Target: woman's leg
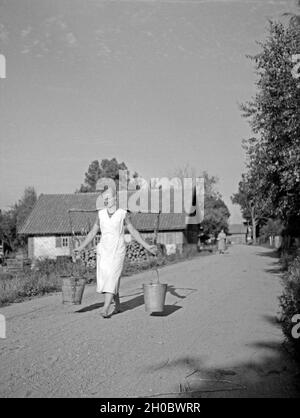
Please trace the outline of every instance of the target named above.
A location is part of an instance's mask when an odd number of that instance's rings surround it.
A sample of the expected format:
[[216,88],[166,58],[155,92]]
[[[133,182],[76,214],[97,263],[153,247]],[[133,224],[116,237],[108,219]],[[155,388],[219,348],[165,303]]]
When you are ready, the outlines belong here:
[[117,293],[115,294],[113,300],[114,298],[115,307],[115,311],[116,313],[120,312],[120,302],[119,293]]
[[113,293],[110,293],[106,292],[105,295],[105,300],[103,308],[103,311],[102,311],[106,316],[108,313],[108,311],[111,303],[113,299]]
[[117,283],[116,289],[116,293],[115,293],[113,298],[115,306],[114,313],[119,313],[121,311],[120,307],[120,303],[119,290],[120,286],[121,274],[120,276]]

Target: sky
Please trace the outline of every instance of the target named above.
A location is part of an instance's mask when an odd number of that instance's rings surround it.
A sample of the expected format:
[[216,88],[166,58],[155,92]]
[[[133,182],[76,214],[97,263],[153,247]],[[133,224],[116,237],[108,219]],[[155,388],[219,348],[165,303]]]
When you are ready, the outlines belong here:
[[115,157],[120,162],[124,161],[131,172],[136,171],[147,180],[153,177],[173,177],[178,169],[188,166],[194,168],[198,176],[203,170],[219,178],[218,188],[230,210],[232,223],[241,222],[240,209],[231,203],[230,197],[237,189],[241,175],[245,168],[245,156],[241,141],[252,135],[247,121],[241,117],[239,105],[254,96],[256,79],[253,64],[246,56],[259,52],[258,42],[267,37],[268,19],[284,20],[283,14],[295,10],[293,0],[72,0],[0,0],[0,53],[6,57],[6,79],[0,79],[0,175],[1,181],[0,208],[6,209],[20,199],[26,187],[33,186],[38,193],[73,193],[83,182],[85,172],[92,161]]

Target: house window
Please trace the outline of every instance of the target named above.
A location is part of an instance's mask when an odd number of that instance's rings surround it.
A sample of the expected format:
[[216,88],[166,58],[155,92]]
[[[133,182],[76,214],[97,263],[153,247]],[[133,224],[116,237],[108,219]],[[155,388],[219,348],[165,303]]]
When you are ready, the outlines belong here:
[[100,235],[96,235],[96,237],[94,239],[94,246],[95,246],[100,242],[101,236]]
[[69,237],[61,237],[61,246],[64,247],[69,247]]

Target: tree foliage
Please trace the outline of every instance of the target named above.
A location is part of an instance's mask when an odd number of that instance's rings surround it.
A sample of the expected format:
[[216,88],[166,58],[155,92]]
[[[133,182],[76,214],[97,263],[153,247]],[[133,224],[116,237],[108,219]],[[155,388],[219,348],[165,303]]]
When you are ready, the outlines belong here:
[[247,158],[247,173],[242,177],[238,192],[233,197],[233,202],[239,204],[246,219],[249,217],[249,209],[254,208],[257,218],[268,216],[281,218],[287,225],[289,219],[294,216],[300,216],[300,86],[300,81],[294,76],[292,71],[295,64],[292,60],[293,55],[300,54],[300,27],[291,22],[286,28],[281,23],[270,22],[269,35],[265,41],[260,43],[261,52],[255,56],[250,58],[254,61],[257,78],[256,86],[257,92],[254,98],[241,106],[243,116],[248,119],[254,135],[244,142]]
[[270,219],[269,218],[267,222],[261,229],[261,236],[267,239],[270,237],[278,235],[281,235],[284,229],[284,227],[281,220],[279,219],[274,219],[276,220]]
[[219,180],[216,176],[211,176],[205,171],[201,174],[204,179],[204,188],[205,192],[204,197],[204,218],[202,222],[203,231],[206,235],[211,234],[215,236],[223,229],[227,232],[228,230],[228,222],[230,215],[229,209],[223,200],[221,195],[217,189],[217,185]]
[[186,165],[185,167],[176,169],[174,173],[175,176],[181,179],[186,178],[193,178],[198,177],[204,179],[204,218],[201,225],[203,228],[203,232],[207,235],[211,234],[215,235],[223,229],[228,232],[228,221],[230,214],[228,208],[222,198],[221,194],[217,190],[218,178],[215,176],[210,176],[205,170],[198,175],[195,168]]
[[22,198],[15,204],[14,209],[16,213],[16,224],[18,230],[21,227],[32,210],[37,200],[37,195],[35,189],[32,187],[27,187],[24,192]]
[[0,239],[3,243],[5,248],[3,252],[6,252],[6,250],[12,250],[14,246],[14,241],[16,237],[16,220],[15,215],[13,210],[8,210],[10,211],[0,211]]
[[119,164],[115,157],[110,160],[108,159],[103,159],[100,164],[98,160],[93,161],[89,166],[87,171],[85,174],[84,184],[81,184],[79,191],[81,193],[88,192],[92,192],[96,191],[96,187],[97,181],[101,178],[110,178],[115,181],[117,186],[119,179],[119,170],[128,170],[126,164],[123,162]]
[[33,207],[37,200],[37,195],[35,189],[32,187],[27,187],[24,192],[20,200],[12,206],[10,210],[1,212],[0,215],[0,239],[4,242],[6,247],[12,250],[17,248],[25,244],[25,240],[24,237],[18,235],[18,231],[23,224],[33,208]]
[[216,236],[223,228],[225,232],[228,232],[228,220],[230,216],[230,212],[229,212],[228,208],[222,198],[210,195],[206,195],[204,203],[204,219],[202,223],[203,229],[204,234],[211,234]]

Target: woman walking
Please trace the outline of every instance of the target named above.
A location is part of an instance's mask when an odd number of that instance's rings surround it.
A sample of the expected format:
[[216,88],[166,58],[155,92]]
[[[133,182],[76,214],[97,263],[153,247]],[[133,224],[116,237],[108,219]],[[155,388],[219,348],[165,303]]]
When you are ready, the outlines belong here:
[[219,233],[217,238],[218,242],[218,249],[220,254],[224,254],[226,247],[226,235],[224,231],[224,229],[222,229],[220,233]]
[[113,189],[109,188],[102,193],[102,196],[105,208],[98,211],[98,215],[95,223],[91,230],[83,242],[78,248],[73,251],[76,253],[82,251],[95,237],[99,230],[101,231],[101,239],[97,247],[97,293],[105,293],[105,301],[101,314],[103,318],[110,318],[109,308],[114,299],[115,305],[114,313],[120,312],[119,288],[121,275],[126,252],[126,247],[124,237],[125,224],[127,229],[136,241],[152,254],[156,254],[158,248],[154,245],[150,245],[144,241],[137,230],[131,225],[129,212],[125,210],[117,207],[116,195]]

